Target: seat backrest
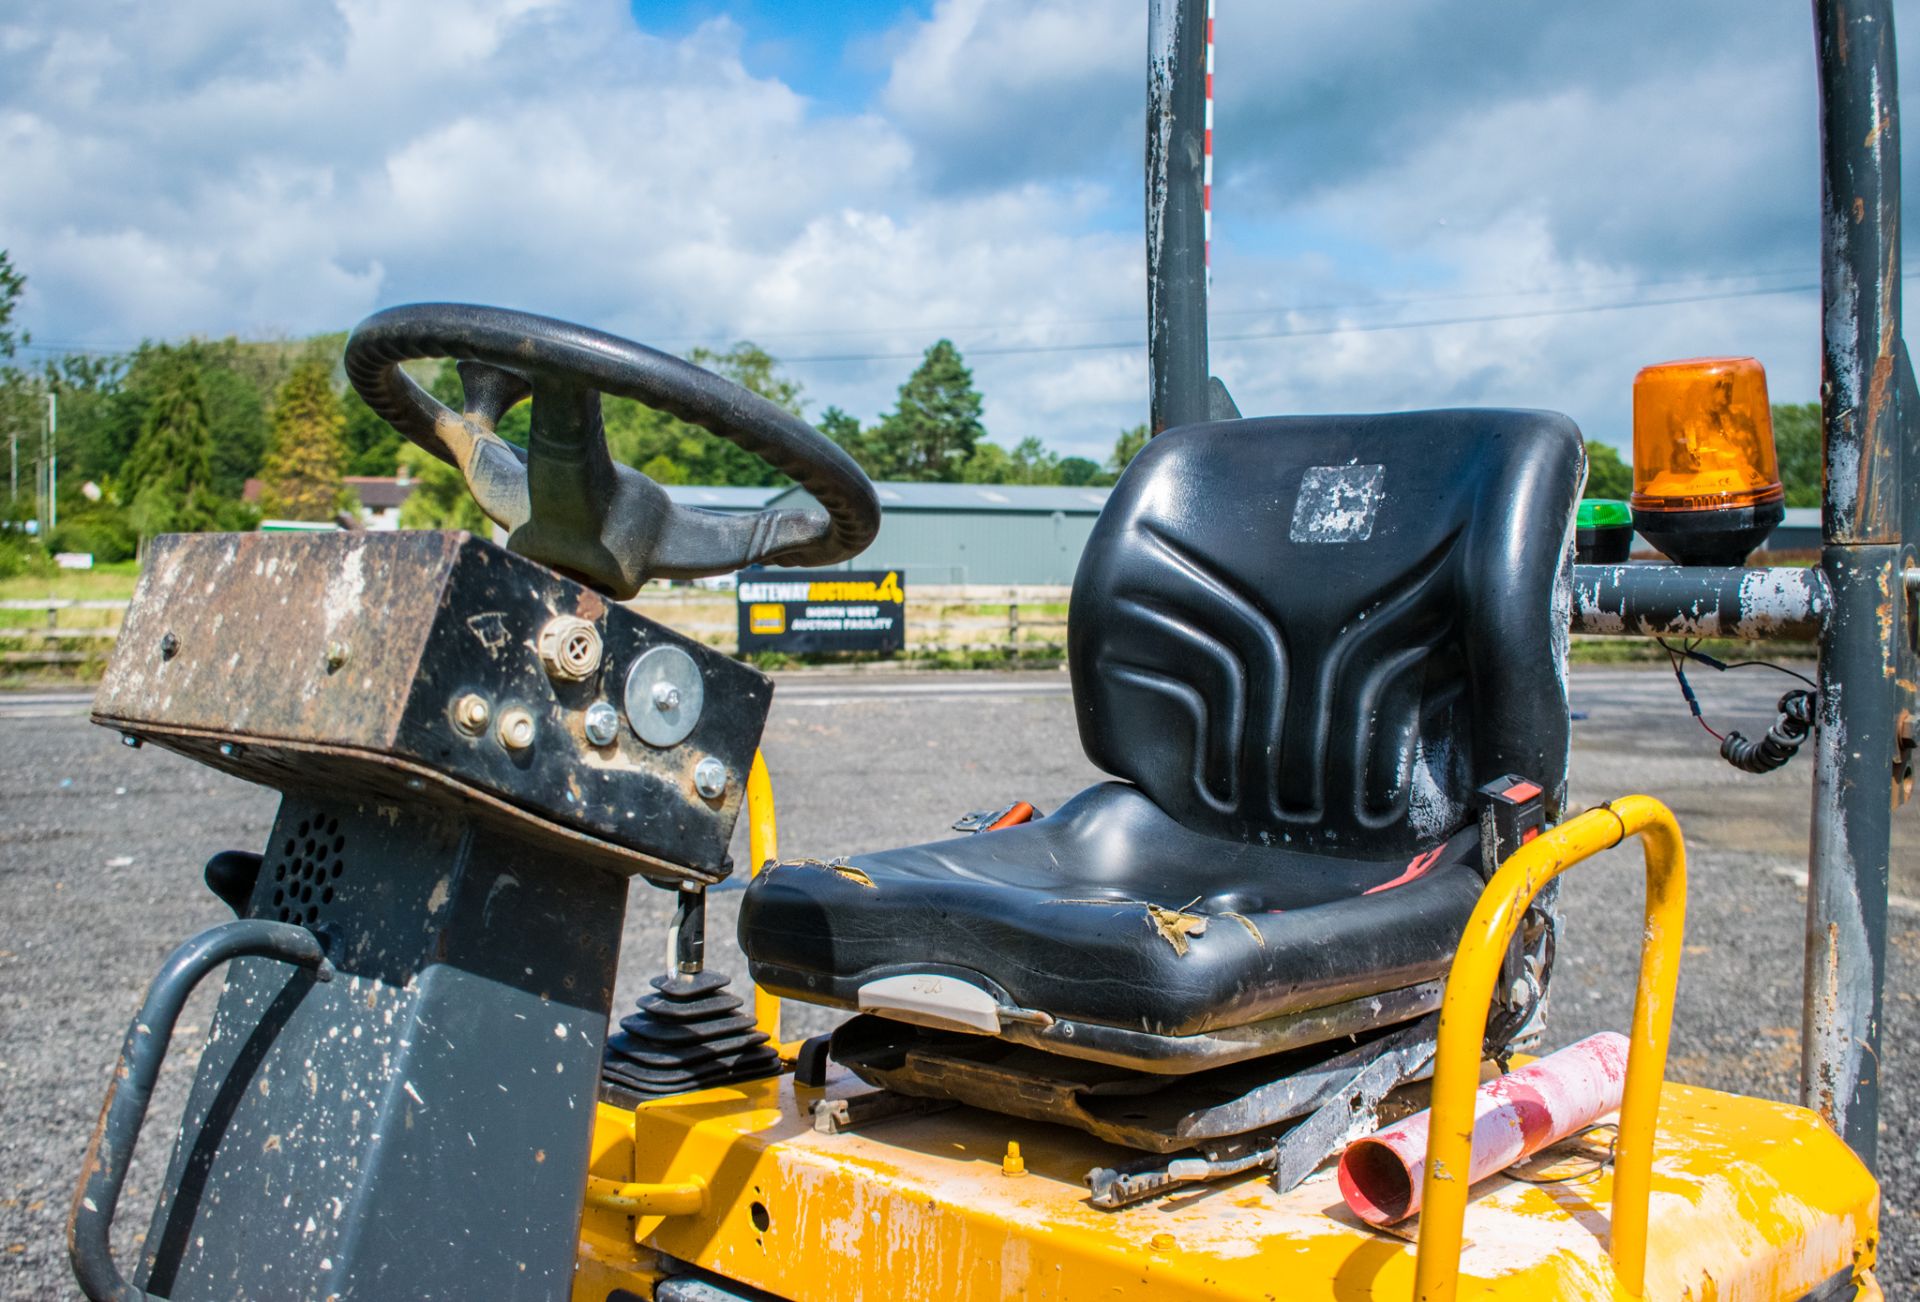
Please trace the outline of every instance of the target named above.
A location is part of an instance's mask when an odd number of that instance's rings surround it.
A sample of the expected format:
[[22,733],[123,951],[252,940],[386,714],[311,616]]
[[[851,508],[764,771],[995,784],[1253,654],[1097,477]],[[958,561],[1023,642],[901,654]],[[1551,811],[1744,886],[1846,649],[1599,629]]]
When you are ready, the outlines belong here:
[[1094,764],[1135,784],[1181,824],[1222,836],[1368,858],[1418,850],[1472,821],[1475,788],[1512,772],[1539,783],[1555,816],[1564,800],[1569,737],[1566,673],[1573,523],[1584,474],[1584,448],[1574,423],[1555,413],[1504,410],[1457,410],[1384,415],[1245,419],[1188,426],[1155,437],[1124,474],[1090,537],[1075,581],[1069,620],[1070,666],[1083,747]]

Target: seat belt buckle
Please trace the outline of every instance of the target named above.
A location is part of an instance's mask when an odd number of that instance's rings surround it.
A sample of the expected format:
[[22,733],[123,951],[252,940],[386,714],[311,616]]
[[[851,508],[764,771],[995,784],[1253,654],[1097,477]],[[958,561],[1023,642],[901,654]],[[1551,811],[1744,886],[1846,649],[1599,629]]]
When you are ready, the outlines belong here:
[[952,830],[967,833],[996,830],[1021,824],[1044,817],[1030,802],[1016,801],[1004,808],[966,813],[952,824]]
[[1546,810],[1543,791],[1539,784],[1517,775],[1510,774],[1479,787],[1482,873],[1489,881],[1501,864],[1522,846],[1540,834],[1546,827]]

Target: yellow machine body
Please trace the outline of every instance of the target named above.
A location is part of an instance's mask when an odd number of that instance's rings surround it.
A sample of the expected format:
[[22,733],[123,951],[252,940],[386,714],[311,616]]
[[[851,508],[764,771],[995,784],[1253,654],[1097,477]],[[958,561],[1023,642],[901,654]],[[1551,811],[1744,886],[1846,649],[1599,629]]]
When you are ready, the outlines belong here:
[[[1082,1173],[1128,1155],[1076,1131],[963,1109],[878,1122],[864,1133],[818,1134],[809,1113],[818,1099],[871,1092],[848,1077],[811,1090],[786,1076],[646,1103],[636,1111],[600,1106],[592,1171],[607,1181],[700,1185],[699,1210],[667,1217],[590,1204],[584,1220],[575,1302],[602,1302],[617,1288],[650,1298],[658,1252],[796,1302],[865,1299],[1087,1299],[1145,1295],[1170,1298],[1405,1299],[1414,1296],[1414,1243],[1369,1229],[1346,1211],[1329,1172],[1281,1196],[1260,1176],[1182,1191],[1172,1198],[1110,1213],[1088,1207]],[[1845,1271],[1860,1274],[1867,1298],[1879,1207],[1876,1184],[1860,1162],[1811,1111],[1672,1083],[1663,1086],[1653,1168],[1646,1297],[1668,1299],[1795,1299]],[[1614,1178],[1604,1170],[1589,1179],[1541,1185],[1496,1177],[1473,1187],[1457,1284],[1462,1298],[1624,1298],[1606,1249]],[[1026,1174],[1005,1174],[1007,1144],[1018,1143]]]
[[[1261,1173],[1178,1190],[1159,1200],[1112,1212],[1090,1206],[1083,1174],[1135,1156],[1079,1131],[963,1107],[915,1111],[829,1134],[813,1124],[819,1103],[876,1092],[836,1067],[818,1088],[781,1076],[645,1102],[634,1110],[599,1104],[574,1302],[601,1302],[622,1292],[649,1299],[671,1260],[795,1302],[864,1299],[1091,1299],[1146,1294],[1179,1298],[1368,1299],[1685,1299],[1689,1302],[1784,1302],[1813,1292],[1871,1300],[1880,1197],[1874,1177],[1818,1115],[1806,1109],[1662,1081],[1685,917],[1686,858],[1677,823],[1659,801],[1631,795],[1580,815],[1522,845],[1492,878],[1464,935],[1447,982],[1431,1096],[1434,1118],[1422,1219],[1384,1233],[1349,1213],[1329,1169],[1282,1195]],[[1612,1159],[1551,1181],[1499,1175],[1462,1190],[1445,1173],[1468,1169],[1480,1040],[1495,970],[1529,901],[1553,877],[1632,836],[1646,853],[1646,923],[1626,1082]],[[747,790],[754,864],[774,857],[772,784],[757,758]],[[763,997],[755,1004],[763,1029],[777,1034],[778,1002]]]

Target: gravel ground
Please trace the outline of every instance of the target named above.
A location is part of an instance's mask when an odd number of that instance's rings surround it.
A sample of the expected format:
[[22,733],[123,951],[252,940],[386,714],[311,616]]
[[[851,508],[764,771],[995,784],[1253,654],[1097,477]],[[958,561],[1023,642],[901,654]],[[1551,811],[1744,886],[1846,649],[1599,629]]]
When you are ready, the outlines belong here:
[[[62,1233],[71,1190],[120,1037],[147,981],[175,942],[228,914],[198,883],[198,866],[215,850],[261,844],[276,798],[152,748],[131,752],[85,721],[75,704],[0,700],[0,1296],[23,1298],[73,1297]],[[1669,676],[1637,669],[1576,672],[1575,803],[1641,789],[1669,800],[1689,835],[1691,874],[1689,929],[1671,1075],[1682,1080],[1784,1099],[1795,1097],[1804,893],[1790,875],[1805,868],[1809,764],[1757,779],[1732,771],[1683,711]],[[1063,674],[987,676],[794,676],[782,681],[765,744],[780,804],[782,853],[822,856],[937,838],[958,813],[1019,797],[1049,809],[1099,775],[1080,756]],[[1920,1133],[1912,1075],[1920,1018],[1913,993],[1920,956],[1920,910],[1894,912],[1882,1053],[1883,1279],[1889,1297],[1920,1297]],[[1638,932],[1638,858],[1618,851],[1566,881],[1571,933],[1555,989],[1553,1036],[1558,1043],[1628,1021]],[[638,888],[631,897],[618,1001],[625,1008],[660,964],[668,902],[660,893]],[[1716,722],[1764,728],[1779,687],[1752,671],[1697,685]],[[153,1109],[156,1135],[181,1108],[193,1064],[191,1032],[207,1025],[209,994],[190,1006]],[[166,1153],[150,1138],[130,1179],[122,1225],[127,1260]],[[1898,818],[1893,891],[1920,900],[1920,832],[1910,811]],[[717,969],[743,971],[731,937],[738,894],[716,895],[709,954]],[[789,1035],[830,1026],[824,1010],[792,1009]]]

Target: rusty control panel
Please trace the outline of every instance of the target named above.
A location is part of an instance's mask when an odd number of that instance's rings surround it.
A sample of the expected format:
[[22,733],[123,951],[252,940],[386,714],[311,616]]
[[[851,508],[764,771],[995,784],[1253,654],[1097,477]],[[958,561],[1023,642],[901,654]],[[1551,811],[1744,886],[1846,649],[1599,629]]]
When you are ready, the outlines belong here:
[[[185,944],[158,977],[124,1054],[127,1087],[111,1098],[74,1225],[76,1269],[90,1296],[124,1295],[108,1242],[113,1210],[176,1010],[194,984],[222,968],[225,981],[164,1185],[134,1270],[138,1287],[178,1300],[283,1295],[290,1280],[300,1296],[445,1296],[452,1280],[522,1281],[524,1296],[561,1296],[570,1276],[628,886],[636,875],[692,900],[730,869],[726,851],[772,694],[770,680],[535,562],[459,532],[169,536],[156,540],[93,715],[134,743],[152,742],[284,794],[265,846],[215,853],[204,876],[237,916]],[[476,1234],[512,1188],[514,1233]],[[355,1229],[405,1223],[404,1242]]]
[[769,679],[538,564],[462,533],[411,532],[169,536],[157,540],[94,710],[94,721],[282,791],[359,791],[385,805],[461,806],[479,823],[500,825],[580,862],[666,883],[719,880],[772,692]]

